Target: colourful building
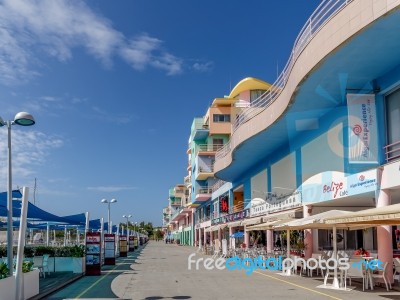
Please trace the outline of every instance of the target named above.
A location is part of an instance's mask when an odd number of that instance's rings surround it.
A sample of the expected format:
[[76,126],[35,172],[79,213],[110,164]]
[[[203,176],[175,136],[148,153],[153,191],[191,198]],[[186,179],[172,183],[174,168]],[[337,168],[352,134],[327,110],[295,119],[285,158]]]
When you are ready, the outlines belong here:
[[[275,82],[271,85],[255,78],[247,78],[238,83],[227,98],[215,98],[205,117],[194,119],[187,152],[189,156],[187,183],[191,202],[194,245],[201,245],[226,240],[229,248],[238,246],[237,239],[245,248],[258,243],[265,245],[270,252],[279,237],[272,229],[254,232],[255,225],[308,216],[331,210],[354,211],[400,203],[400,55],[400,0],[390,1],[359,0],[343,1],[324,1],[316,10],[299,33],[286,66]],[[392,264],[393,255],[400,255],[396,233],[397,227],[384,225],[364,230],[339,230],[340,237],[338,249],[354,249],[362,247],[376,253],[380,260]],[[332,248],[332,230],[312,229],[304,230],[305,256]],[[392,268],[388,268],[389,279],[393,280]]]

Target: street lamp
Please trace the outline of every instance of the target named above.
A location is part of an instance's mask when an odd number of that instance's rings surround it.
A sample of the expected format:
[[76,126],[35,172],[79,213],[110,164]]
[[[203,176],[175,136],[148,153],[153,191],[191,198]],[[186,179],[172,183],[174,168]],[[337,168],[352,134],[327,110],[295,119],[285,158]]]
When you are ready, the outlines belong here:
[[131,215],[124,215],[121,217],[126,218],[126,228],[127,236],[129,236],[129,232],[128,229],[129,231],[128,227],[129,221],[127,220],[133,216]]
[[15,115],[14,120],[4,121],[0,116],[0,127],[7,126],[8,130],[8,178],[7,201],[7,255],[8,259],[9,275],[12,276],[13,274],[13,229],[12,224],[13,224],[12,201],[12,175],[11,152],[11,125],[30,126],[35,124],[34,117],[30,114],[26,112],[20,112]]
[[101,203],[107,203],[108,205],[108,231],[110,235],[112,233],[112,229],[110,225],[110,207],[111,203],[115,203],[118,201],[115,199],[111,199],[109,202],[107,199],[103,199],[102,198]]

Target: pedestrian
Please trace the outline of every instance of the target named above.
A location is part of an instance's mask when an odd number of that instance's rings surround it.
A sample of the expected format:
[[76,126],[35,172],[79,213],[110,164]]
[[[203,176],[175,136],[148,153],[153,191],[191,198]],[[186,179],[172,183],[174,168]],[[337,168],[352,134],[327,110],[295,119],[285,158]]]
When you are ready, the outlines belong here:
[[277,248],[281,249],[281,242],[280,237],[278,237],[275,244]]

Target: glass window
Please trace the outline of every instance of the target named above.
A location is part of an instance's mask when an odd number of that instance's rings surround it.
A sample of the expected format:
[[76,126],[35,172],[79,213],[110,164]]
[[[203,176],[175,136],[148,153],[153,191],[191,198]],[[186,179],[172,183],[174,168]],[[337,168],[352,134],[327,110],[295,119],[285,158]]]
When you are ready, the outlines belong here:
[[[400,142],[400,125],[399,127],[400,121],[400,88],[394,92],[386,96],[386,109],[387,131],[387,144],[390,145],[395,143]],[[388,154],[388,158],[389,160],[400,156],[400,145],[398,144],[387,148]]]
[[388,143],[391,144],[400,141],[400,125],[399,127],[400,121],[400,89],[398,89],[398,90],[393,93],[392,93],[386,97],[386,111],[387,117]]
[[266,91],[264,90],[251,90],[250,93],[250,102],[252,102],[257,99],[261,97]]
[[230,122],[230,115],[228,114],[214,114],[213,117],[213,122]]

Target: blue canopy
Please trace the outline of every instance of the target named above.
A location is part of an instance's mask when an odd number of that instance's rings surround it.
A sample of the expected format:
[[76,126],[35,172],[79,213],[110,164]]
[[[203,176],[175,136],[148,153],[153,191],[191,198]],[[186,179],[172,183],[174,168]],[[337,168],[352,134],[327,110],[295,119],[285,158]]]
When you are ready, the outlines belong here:
[[[72,221],[55,215],[45,211],[41,209],[29,202],[28,201],[28,205],[27,218],[31,220],[36,220],[50,222],[54,222],[68,224],[79,224],[77,223]],[[21,210],[22,202],[19,200],[13,200],[13,217],[18,218],[21,216]],[[7,207],[5,206],[1,206],[0,204],[0,216],[7,216],[8,212],[7,211]]]
[[[0,195],[0,206],[5,207],[7,207],[7,192],[1,192]],[[12,197],[13,199],[18,198],[18,199],[22,198],[22,193],[18,190],[13,190],[12,193]]]

